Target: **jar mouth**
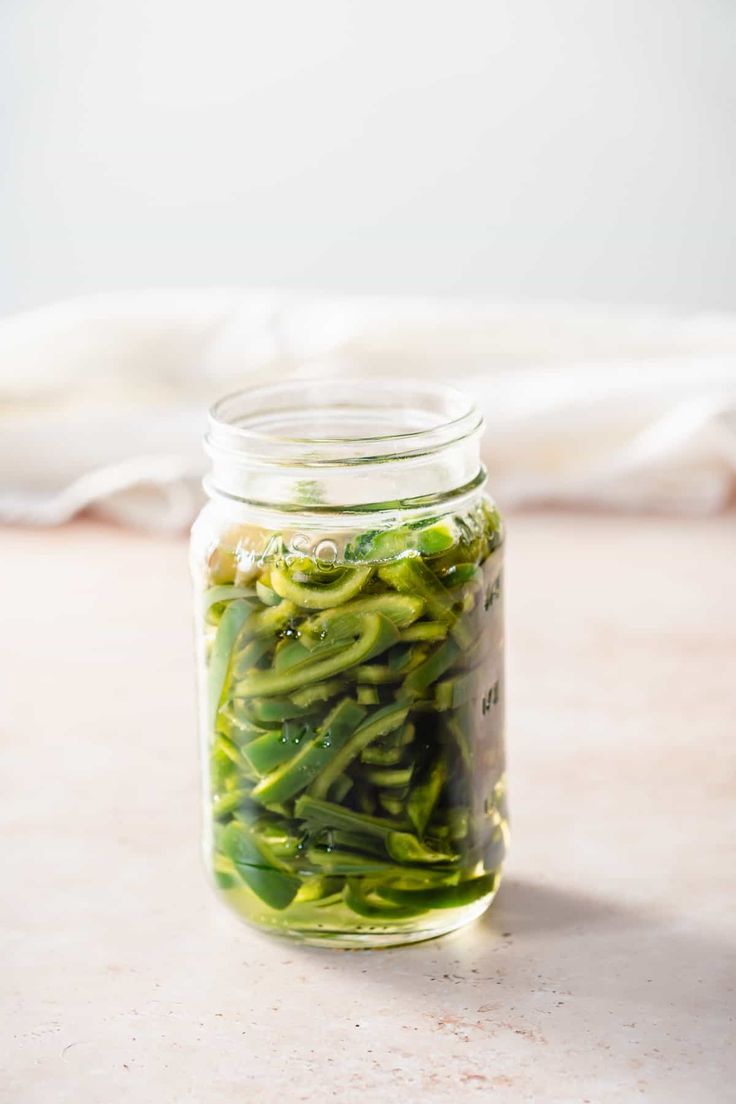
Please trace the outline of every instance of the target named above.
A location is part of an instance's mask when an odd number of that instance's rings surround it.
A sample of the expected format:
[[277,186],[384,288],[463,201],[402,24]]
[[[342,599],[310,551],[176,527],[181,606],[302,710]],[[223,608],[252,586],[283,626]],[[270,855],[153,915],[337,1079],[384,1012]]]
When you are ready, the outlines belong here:
[[429,455],[479,435],[484,425],[481,413],[470,398],[450,387],[413,380],[392,381],[363,379],[295,378],[275,385],[239,390],[217,401],[210,409],[206,448],[211,455],[224,452],[275,465],[296,463],[310,467],[367,464]]

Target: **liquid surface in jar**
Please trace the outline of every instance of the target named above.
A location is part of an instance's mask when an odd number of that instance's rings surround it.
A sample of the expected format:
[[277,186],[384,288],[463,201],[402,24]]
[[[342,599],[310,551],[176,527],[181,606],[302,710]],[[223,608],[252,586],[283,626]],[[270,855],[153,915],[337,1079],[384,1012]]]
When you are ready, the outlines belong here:
[[210,859],[216,883],[230,905],[248,920],[303,939],[353,946],[418,940],[453,928],[484,909],[497,889],[507,841],[503,736],[503,541],[500,517],[484,500],[469,513],[353,535],[342,547],[338,561],[325,563],[320,555],[285,554],[283,535],[232,531],[209,554],[203,590],[206,741]]

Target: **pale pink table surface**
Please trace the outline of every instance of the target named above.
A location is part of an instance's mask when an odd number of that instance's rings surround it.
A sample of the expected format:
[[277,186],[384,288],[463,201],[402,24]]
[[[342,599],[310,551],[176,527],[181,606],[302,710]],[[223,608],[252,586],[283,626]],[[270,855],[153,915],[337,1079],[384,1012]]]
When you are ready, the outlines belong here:
[[2,609],[0,811],[2,839],[2,1030],[0,1100],[9,1104],[360,1102],[405,1101],[584,1102],[736,1100],[734,1000],[736,917],[736,517],[696,521],[532,514],[511,519],[507,584],[510,629],[509,746],[513,843],[507,878],[492,912],[470,928],[437,942],[375,954],[305,949],[252,932],[225,913],[206,887],[198,854],[198,788],[189,585],[185,544],[83,523],[59,531],[0,531]]

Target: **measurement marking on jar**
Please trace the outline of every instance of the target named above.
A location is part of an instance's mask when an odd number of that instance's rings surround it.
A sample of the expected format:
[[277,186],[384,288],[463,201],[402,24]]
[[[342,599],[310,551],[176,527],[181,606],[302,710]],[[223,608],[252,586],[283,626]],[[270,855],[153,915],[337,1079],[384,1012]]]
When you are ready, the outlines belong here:
[[484,610],[488,611],[499,598],[501,593],[501,574],[495,580],[495,581],[486,588],[484,599]]
[[499,683],[497,679],[496,681],[488,690],[484,696],[481,703],[483,716],[487,714],[493,706],[497,704],[499,699]]

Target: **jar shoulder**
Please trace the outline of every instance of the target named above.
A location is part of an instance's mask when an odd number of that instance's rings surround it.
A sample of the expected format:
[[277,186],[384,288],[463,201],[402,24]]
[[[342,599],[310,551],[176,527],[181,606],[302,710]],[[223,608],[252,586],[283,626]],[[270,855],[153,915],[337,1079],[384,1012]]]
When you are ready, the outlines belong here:
[[504,521],[490,496],[483,494],[459,508],[424,513],[384,512],[380,518],[337,516],[326,519],[306,516],[271,518],[241,509],[223,509],[221,504],[210,502],[203,508],[191,531],[191,566],[195,579],[204,576],[209,583],[246,582],[248,575],[277,564],[294,565],[304,561],[328,571],[335,568],[392,562],[412,554],[419,556],[441,574],[462,564],[479,565],[493,552],[500,553],[504,540]]

